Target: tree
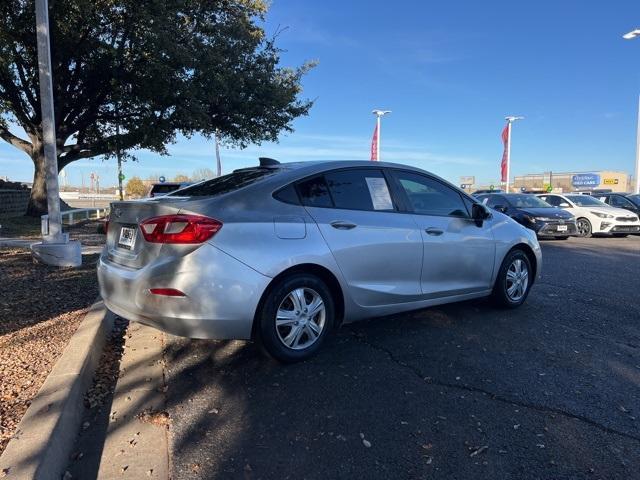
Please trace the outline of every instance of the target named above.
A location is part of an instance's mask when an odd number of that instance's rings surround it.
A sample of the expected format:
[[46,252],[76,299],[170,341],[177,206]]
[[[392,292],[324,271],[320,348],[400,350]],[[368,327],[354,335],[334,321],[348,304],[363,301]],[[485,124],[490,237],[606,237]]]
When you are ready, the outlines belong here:
[[189,182],[190,180],[190,178],[186,175],[182,174],[178,174],[174,177],[173,181],[176,182]]
[[[259,25],[267,13],[266,0],[50,0],[50,20],[58,169],[78,159],[100,156],[113,156],[115,152],[143,148],[163,154],[178,132],[188,137],[196,132],[208,136],[218,131],[224,142],[242,147],[267,140],[276,141],[281,131],[292,131],[292,120],[309,112],[312,102],[299,99],[302,77],[313,65],[309,63],[297,68],[280,67],[280,50]],[[36,168],[28,213],[36,216],[46,210],[46,192],[37,61],[34,1],[30,0],[1,0],[0,5],[0,137],[29,156]]]
[[127,183],[125,189],[126,195],[131,198],[140,198],[146,196],[148,189],[140,178],[136,176],[132,176]]
[[207,168],[199,168],[194,171],[191,177],[191,180],[195,181],[199,181],[207,179],[215,178],[215,174],[211,169]]

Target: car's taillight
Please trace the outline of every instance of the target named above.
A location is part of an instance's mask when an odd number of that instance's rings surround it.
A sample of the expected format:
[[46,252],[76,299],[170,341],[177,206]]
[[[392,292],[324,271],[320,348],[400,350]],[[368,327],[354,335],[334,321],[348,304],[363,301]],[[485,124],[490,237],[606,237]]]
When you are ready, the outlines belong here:
[[178,244],[193,244],[202,243],[214,236],[222,228],[222,222],[208,217],[193,215],[166,215],[151,218],[144,221],[140,224],[140,228],[144,237],[147,242],[155,243]]

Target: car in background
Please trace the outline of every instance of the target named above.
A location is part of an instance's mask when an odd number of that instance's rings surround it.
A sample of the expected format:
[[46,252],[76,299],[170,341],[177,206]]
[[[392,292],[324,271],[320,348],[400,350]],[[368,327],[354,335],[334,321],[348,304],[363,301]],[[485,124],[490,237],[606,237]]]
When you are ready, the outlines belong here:
[[609,235],[621,237],[640,232],[640,221],[638,216],[626,210],[610,206],[590,195],[578,194],[539,194],[541,199],[552,205],[563,209],[575,216],[578,230],[578,235],[582,237],[590,237],[594,235]]
[[476,198],[489,207],[509,216],[522,225],[536,232],[538,238],[555,238],[565,240],[570,236],[577,236],[577,227],[574,216],[561,209],[552,206],[534,195],[519,193],[507,193],[497,194],[479,194]]
[[317,352],[329,333],[339,325],[370,317],[385,316],[441,304],[489,296],[507,309],[522,305],[541,269],[542,253],[535,234],[503,215],[492,211],[456,187],[434,175],[411,166],[369,161],[339,161],[283,163],[262,158],[259,166],[237,170],[227,175],[199,183],[162,197],[111,203],[111,220],[98,267],[100,291],[107,308],[124,318],[144,323],[178,335],[197,338],[254,339],[272,356],[284,362],[300,361]]
[[602,194],[595,194],[594,197],[611,206],[628,210],[635,214],[640,216],[640,194],[616,193],[604,193]]
[[153,184],[149,192],[148,197],[152,198],[161,196],[166,195],[180,189],[193,184],[190,182],[159,182]]
[[499,193],[504,193],[504,190],[500,189],[481,189],[474,191],[472,194],[474,197],[482,194]]

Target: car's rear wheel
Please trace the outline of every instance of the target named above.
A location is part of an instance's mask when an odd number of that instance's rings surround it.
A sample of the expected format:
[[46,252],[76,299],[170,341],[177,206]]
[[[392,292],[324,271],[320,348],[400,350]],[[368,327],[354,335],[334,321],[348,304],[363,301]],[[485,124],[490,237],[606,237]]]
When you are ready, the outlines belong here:
[[289,363],[305,360],[316,353],[333,327],[335,315],[335,308],[332,295],[326,284],[317,276],[306,274],[294,274],[278,281],[268,292],[257,318],[258,323],[258,338],[262,347],[269,355],[282,362]]
[[590,221],[586,218],[579,218],[576,222],[578,235],[581,237],[588,238],[592,236],[592,226]]
[[511,308],[515,308],[521,305],[527,298],[533,279],[533,271],[529,257],[521,250],[517,249],[511,251],[504,259],[499,271],[493,291],[493,298],[499,305]]

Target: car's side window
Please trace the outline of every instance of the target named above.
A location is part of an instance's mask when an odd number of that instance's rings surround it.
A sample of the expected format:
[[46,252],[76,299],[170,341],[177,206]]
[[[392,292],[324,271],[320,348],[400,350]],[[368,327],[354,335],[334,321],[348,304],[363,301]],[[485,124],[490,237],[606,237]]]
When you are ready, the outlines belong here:
[[548,196],[544,197],[541,197],[542,199],[551,205],[554,206],[558,207],[562,201],[563,200],[559,197],[555,196]]
[[487,199],[486,205],[491,208],[495,207],[496,205],[500,204],[499,197],[496,195],[490,195]]
[[297,184],[298,191],[302,201],[305,206],[318,207],[333,207],[333,203],[324,176],[320,175],[302,181]]
[[408,199],[409,203],[415,213],[419,214],[443,216],[470,217],[460,194],[453,189],[429,177],[410,172],[401,171],[397,171],[393,173]]
[[631,206],[631,202],[628,200],[618,196],[612,196],[611,199],[611,205],[622,208],[628,208]]
[[375,169],[348,169],[332,171],[325,173],[325,179],[331,195],[335,208],[355,210],[378,211],[394,211],[394,206],[388,185],[382,171]]

